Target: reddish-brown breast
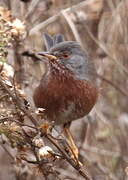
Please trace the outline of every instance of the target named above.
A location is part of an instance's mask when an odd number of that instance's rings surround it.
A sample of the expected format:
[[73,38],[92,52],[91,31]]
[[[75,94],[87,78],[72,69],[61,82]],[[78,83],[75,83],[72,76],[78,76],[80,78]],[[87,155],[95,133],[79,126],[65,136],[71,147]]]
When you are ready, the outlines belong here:
[[95,104],[97,99],[98,93],[97,89],[91,82],[84,80],[74,79],[73,74],[68,72],[69,71],[63,71],[63,73],[59,71],[55,73],[54,72],[49,75],[48,79],[47,76],[42,79],[40,84],[36,89],[33,97],[36,107],[44,108],[45,110],[46,117],[51,121],[55,121],[55,124],[63,124],[67,122],[75,120],[79,118],[83,117],[89,113]]

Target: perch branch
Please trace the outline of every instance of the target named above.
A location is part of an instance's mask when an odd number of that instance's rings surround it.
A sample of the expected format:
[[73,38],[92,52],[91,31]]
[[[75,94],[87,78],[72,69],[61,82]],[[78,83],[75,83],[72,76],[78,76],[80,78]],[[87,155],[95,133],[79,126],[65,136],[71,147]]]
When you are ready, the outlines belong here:
[[77,163],[76,165],[76,162],[66,154],[66,153],[59,145],[52,137],[50,134],[46,134],[47,139],[60,151],[64,158],[65,159],[66,159],[68,163],[78,171],[81,176],[82,176],[87,180],[92,180],[91,177],[89,177],[88,173],[83,171],[86,170],[81,167],[83,166],[81,166]]

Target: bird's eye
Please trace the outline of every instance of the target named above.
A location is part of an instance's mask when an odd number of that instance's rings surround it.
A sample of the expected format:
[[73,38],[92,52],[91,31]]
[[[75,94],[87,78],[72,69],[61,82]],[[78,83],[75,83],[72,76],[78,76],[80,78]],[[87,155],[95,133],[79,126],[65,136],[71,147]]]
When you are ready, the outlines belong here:
[[69,54],[66,53],[62,55],[64,59],[65,59],[69,58]]

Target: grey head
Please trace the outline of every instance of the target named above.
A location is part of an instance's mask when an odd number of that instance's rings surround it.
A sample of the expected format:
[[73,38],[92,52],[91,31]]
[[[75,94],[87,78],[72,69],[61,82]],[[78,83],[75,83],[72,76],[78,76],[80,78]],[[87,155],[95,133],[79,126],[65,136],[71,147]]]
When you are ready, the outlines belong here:
[[85,50],[83,50],[81,46],[77,42],[73,41],[64,41],[64,39],[63,35],[60,34],[53,37],[53,38],[47,34],[45,32],[44,37],[46,46],[48,53],[58,58],[60,63],[73,73],[77,79],[84,80],[91,80],[95,79],[95,73],[96,73],[93,61],[90,58]]

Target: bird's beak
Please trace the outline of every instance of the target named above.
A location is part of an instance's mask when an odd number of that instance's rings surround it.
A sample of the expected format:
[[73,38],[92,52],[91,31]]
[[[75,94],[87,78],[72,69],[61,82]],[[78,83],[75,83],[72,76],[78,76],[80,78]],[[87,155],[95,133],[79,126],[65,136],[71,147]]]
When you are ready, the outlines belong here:
[[50,60],[56,60],[57,58],[57,57],[53,55],[48,52],[40,52],[37,54],[45,57],[49,59]]

